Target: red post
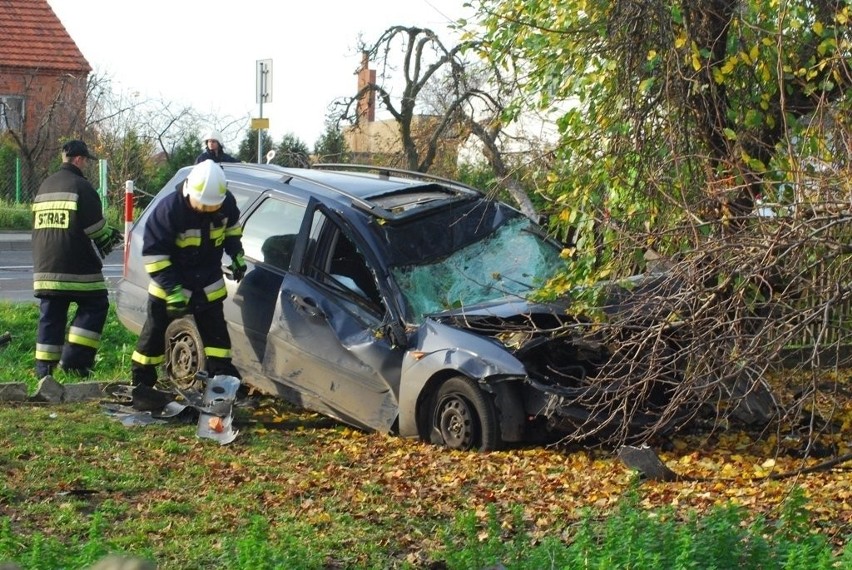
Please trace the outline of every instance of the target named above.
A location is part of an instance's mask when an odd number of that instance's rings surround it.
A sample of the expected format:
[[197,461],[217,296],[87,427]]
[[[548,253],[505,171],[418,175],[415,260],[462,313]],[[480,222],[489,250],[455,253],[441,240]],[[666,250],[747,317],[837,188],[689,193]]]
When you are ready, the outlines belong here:
[[130,232],[133,220],[134,196],[134,180],[127,180],[125,183],[125,212],[124,245],[124,262],[123,273],[126,278],[127,272],[127,262],[129,253],[130,241]]

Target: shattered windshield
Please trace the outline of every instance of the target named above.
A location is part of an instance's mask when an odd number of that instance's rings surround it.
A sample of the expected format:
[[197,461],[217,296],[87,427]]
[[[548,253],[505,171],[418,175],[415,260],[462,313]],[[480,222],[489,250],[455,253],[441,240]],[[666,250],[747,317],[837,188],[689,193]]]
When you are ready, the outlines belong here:
[[520,217],[508,221],[484,239],[467,246],[444,258],[432,263],[392,268],[392,272],[410,307],[417,322],[421,322],[424,315],[509,297],[524,298],[542,285],[564,266],[559,249],[554,243],[543,238],[528,219]]

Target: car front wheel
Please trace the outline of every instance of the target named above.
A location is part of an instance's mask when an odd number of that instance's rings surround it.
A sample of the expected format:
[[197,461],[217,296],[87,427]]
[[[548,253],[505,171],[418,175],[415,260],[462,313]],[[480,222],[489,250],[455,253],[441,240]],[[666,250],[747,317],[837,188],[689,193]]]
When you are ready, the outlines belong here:
[[431,441],[451,449],[460,450],[478,449],[482,451],[490,451],[498,449],[500,445],[499,429],[496,412],[492,400],[469,378],[458,376],[449,379],[441,386],[435,397],[431,417]]
[[165,369],[168,380],[180,389],[200,389],[201,383],[197,377],[197,373],[206,369],[206,359],[202,340],[194,319],[190,316],[173,320],[167,328],[165,334],[166,345],[165,358]]

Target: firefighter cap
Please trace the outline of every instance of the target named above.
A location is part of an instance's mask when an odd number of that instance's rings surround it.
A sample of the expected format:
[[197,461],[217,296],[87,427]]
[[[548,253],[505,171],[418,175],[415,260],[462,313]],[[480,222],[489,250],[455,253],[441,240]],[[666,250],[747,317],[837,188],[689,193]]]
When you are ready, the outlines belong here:
[[86,143],[81,140],[70,140],[63,145],[63,155],[68,158],[79,156],[82,156],[92,160],[97,160],[97,158],[89,152]]

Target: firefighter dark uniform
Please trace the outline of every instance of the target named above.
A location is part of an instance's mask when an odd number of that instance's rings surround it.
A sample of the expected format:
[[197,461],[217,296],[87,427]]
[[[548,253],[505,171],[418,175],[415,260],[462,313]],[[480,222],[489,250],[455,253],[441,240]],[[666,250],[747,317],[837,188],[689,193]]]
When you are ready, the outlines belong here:
[[[35,196],[32,208],[34,213],[32,234],[34,273],[34,296],[40,299],[40,312],[35,355],[35,373],[40,378],[51,374],[57,365],[69,373],[88,376],[93,368],[109,306],[107,288],[102,271],[102,258],[122,239],[119,231],[108,226],[103,216],[100,198],[77,164],[84,164],[83,158],[93,158],[82,141],[71,141],[63,147],[64,161],[59,170],[44,180]],[[71,303],[75,303],[77,308],[66,337],[67,318]]]
[[[223,250],[234,260],[231,266],[235,279],[239,280],[245,272],[239,222],[239,211],[233,195],[226,191],[225,178],[220,166],[210,160],[194,167],[187,179],[155,206],[145,225],[142,254],[146,270],[151,278],[148,289],[147,317],[132,357],[132,380],[135,385],[153,386],[157,379],[157,368],[165,361],[165,331],[172,319],[185,314],[193,315],[201,337],[210,377],[220,374],[241,377],[231,362],[231,343],[223,312],[223,302],[227,294],[221,266]],[[214,211],[198,211],[205,206],[209,209],[219,207]]]
[[217,163],[228,162],[238,162],[240,161],[225,152],[221,142],[222,138],[220,134],[216,131],[209,131],[202,136],[203,151],[196,159],[195,163],[197,164],[208,160],[212,160]]
[[196,159],[196,164],[204,161],[205,160],[212,160],[217,163],[226,162],[239,162],[236,158],[226,153],[220,148],[216,150],[207,150],[198,155]]

